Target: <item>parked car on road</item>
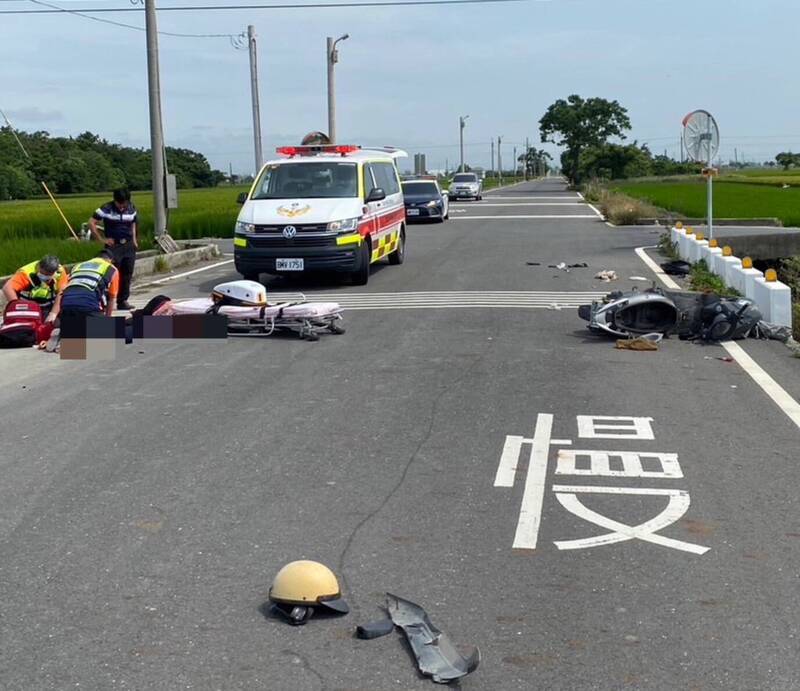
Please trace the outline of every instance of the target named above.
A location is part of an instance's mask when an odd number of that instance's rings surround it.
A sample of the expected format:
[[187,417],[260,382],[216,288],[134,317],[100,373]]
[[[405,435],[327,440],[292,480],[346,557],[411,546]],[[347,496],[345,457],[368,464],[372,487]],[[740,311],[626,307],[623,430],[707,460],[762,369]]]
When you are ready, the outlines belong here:
[[457,199],[469,198],[477,200],[482,200],[482,182],[476,173],[457,173],[453,178],[450,188],[450,198]]
[[441,223],[449,218],[449,201],[447,192],[441,190],[436,180],[404,180],[402,186],[406,212],[406,218],[408,222],[418,219],[431,219]]

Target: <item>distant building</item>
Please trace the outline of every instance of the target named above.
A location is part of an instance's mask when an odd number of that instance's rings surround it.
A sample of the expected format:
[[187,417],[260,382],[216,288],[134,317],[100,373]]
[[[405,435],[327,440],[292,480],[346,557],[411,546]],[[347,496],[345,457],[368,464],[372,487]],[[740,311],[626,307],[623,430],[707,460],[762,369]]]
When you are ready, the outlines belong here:
[[426,165],[426,155],[423,153],[418,153],[414,155],[414,175],[423,175],[427,174]]

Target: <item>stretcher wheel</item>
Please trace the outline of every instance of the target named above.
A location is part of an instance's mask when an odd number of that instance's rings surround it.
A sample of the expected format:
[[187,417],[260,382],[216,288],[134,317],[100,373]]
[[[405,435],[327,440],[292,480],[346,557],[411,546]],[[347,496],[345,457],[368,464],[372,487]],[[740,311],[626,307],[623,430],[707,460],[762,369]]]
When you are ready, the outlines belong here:
[[330,331],[335,334],[339,334],[340,335],[346,333],[346,329],[342,326],[337,323],[332,323],[329,327]]
[[308,332],[310,333],[306,334],[306,339],[310,341],[320,341],[320,335],[314,332]]

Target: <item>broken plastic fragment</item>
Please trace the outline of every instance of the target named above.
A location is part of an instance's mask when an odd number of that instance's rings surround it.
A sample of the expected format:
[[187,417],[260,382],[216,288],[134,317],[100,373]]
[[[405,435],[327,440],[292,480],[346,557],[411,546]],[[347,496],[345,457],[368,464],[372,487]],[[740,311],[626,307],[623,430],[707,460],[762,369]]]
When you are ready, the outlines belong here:
[[356,634],[359,639],[372,639],[384,636],[392,632],[395,625],[391,619],[384,619],[357,626],[356,630]]
[[458,679],[474,671],[480,663],[480,650],[476,647],[471,647],[470,653],[466,657],[459,653],[452,641],[431,622],[426,612],[419,605],[394,595],[387,593],[387,608],[392,621],[403,630],[417,660],[418,667],[421,673],[432,677],[434,682],[445,683]]

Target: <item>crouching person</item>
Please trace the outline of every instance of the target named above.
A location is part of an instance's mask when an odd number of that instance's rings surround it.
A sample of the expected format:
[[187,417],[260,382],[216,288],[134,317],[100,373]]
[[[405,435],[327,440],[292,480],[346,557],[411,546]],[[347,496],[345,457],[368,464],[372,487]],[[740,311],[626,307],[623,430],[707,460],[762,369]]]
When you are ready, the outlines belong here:
[[104,248],[95,258],[74,265],[68,281],[61,297],[61,321],[72,317],[111,316],[114,308],[114,304],[119,292],[119,272],[112,263],[113,257],[111,250]]
[[61,295],[68,282],[68,275],[66,270],[60,263],[59,258],[50,254],[37,261],[32,262],[20,268],[3,286],[3,293],[5,298],[9,302],[19,299],[27,300],[38,304],[47,323],[51,323],[55,321],[59,314],[61,306]]

